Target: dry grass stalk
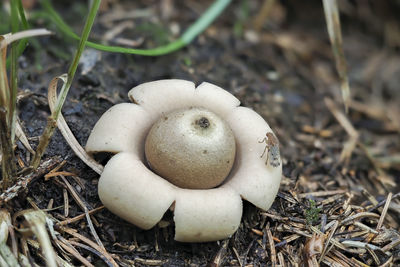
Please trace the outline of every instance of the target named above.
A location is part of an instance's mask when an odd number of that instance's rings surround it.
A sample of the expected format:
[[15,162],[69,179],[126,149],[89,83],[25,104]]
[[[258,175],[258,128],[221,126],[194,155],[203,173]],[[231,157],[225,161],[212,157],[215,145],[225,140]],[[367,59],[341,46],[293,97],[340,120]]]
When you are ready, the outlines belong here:
[[253,20],[253,24],[254,28],[257,32],[261,30],[263,26],[266,22],[268,19],[270,13],[273,9],[274,4],[276,0],[264,0],[260,10]]
[[[69,224],[74,223],[86,217],[86,213],[79,215],[73,218],[67,219],[58,223],[56,224],[61,226]],[[104,206],[101,206],[87,212],[89,213],[87,214],[91,215],[105,208]]]
[[270,254],[272,265],[275,266],[277,265],[277,259],[274,241],[271,231],[268,226],[266,229],[267,236],[268,240],[268,242],[270,249]]
[[89,228],[90,228],[91,232],[97,243],[101,248],[105,251],[104,245],[102,243],[95,230],[89,215],[87,206],[86,205],[81,199],[79,196],[79,195],[72,186],[63,175],[60,175],[64,183],[67,187],[67,189],[70,193],[74,199],[81,208],[85,213]]
[[392,187],[396,185],[392,178],[387,175],[380,167],[378,162],[363,143],[359,139],[359,134],[345,114],[339,110],[335,103],[329,98],[324,99],[326,105],[333,115],[344,129],[350,137],[348,141],[345,145],[340,156],[340,160],[348,163],[353,152],[357,144],[365,153],[365,154],[374,166],[379,175],[378,178],[381,183],[385,186],[387,185]]
[[59,158],[50,158],[42,163],[36,171],[24,177],[19,178],[15,184],[0,195],[0,206],[9,201],[15,197],[23,190],[27,188],[31,182],[46,174],[50,169],[55,167],[59,162]]
[[218,267],[223,265],[224,259],[226,255],[227,250],[229,241],[229,239],[225,239],[227,240],[223,240],[219,250],[217,254],[214,257],[210,264],[210,267]]
[[62,226],[61,227],[57,227],[55,228],[61,231],[69,234],[85,243],[97,251],[103,254],[109,262],[110,261],[113,265],[114,266],[118,266],[118,265],[111,256],[108,252],[94,242],[80,234],[76,232],[76,230]]
[[341,83],[341,87],[342,95],[346,110],[347,112],[351,98],[350,93],[350,89],[347,70],[347,65],[343,50],[341,28],[340,24],[339,11],[336,0],[323,0],[323,4],[327,26],[329,36],[336,64],[336,68],[339,74],[340,79]]
[[386,200],[386,202],[380,217],[378,223],[376,227],[376,230],[379,231],[381,229],[386,215],[392,198],[393,194],[393,193],[390,192],[387,197]]
[[57,267],[56,255],[48,235],[46,229],[46,216],[44,212],[39,210],[35,211],[25,212],[23,214],[25,218],[29,224],[32,231],[38,239],[43,253],[46,260],[46,265],[49,267]]
[[89,261],[82,256],[81,255],[68,241],[64,239],[59,239],[61,240],[57,240],[57,244],[63,248],[66,252],[70,253],[73,257],[77,259],[84,265],[88,267],[95,267]]
[[[67,142],[78,157],[96,172],[101,175],[104,167],[100,164],[95,161],[91,156],[86,153],[85,149],[81,146],[68,126],[64,118],[60,112],[57,122],[57,126]],[[58,102],[57,87],[59,80],[66,82],[66,75],[62,75],[55,78],[50,82],[48,89],[48,100],[50,109],[52,113],[55,112],[55,109]]]

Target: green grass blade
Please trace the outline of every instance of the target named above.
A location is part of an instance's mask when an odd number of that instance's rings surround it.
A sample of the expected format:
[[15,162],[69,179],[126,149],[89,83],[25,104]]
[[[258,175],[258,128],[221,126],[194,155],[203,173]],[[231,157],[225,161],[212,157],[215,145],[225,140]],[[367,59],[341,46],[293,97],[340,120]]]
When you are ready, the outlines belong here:
[[55,109],[52,113],[49,118],[45,129],[41,137],[38,145],[36,151],[36,153],[31,163],[32,167],[36,169],[39,166],[41,158],[43,155],[48,145],[57,125],[57,121],[73,80],[82,53],[84,49],[96,16],[101,2],[101,0],[94,0],[93,2],[86,21],[78,47],[65,79],[63,79],[64,83],[61,89],[59,98],[58,98]]
[[66,90],[63,92],[61,92],[56,107],[56,114],[54,114],[54,118],[56,121],[61,111],[61,109],[64,103],[70,87],[76,71],[79,63],[80,58],[86,45],[92,27],[100,5],[101,0],[97,0],[93,2],[93,3],[86,21],[80,41],[75,55],[72,63],[69,68],[68,72],[68,76],[66,84]]
[[20,19],[20,20],[22,24],[22,29],[26,30],[30,28],[26,18],[22,3],[22,0],[18,0],[17,2],[18,12]]
[[[26,18],[21,0],[17,0],[16,6],[18,11],[18,13],[22,27],[23,30],[26,30],[30,28]],[[18,44],[16,49],[17,51],[17,57],[21,56],[27,45],[28,44],[27,39],[22,39]],[[7,68],[9,68],[11,63],[11,58],[7,59]]]
[[[180,49],[189,44],[192,40],[206,29],[221,13],[232,0],[216,0],[199,19],[184,32],[180,38],[166,45],[151,49],[137,49],[115,46],[104,45],[88,41],[86,45],[96,49],[108,52],[112,52],[132,54],[147,56],[158,56],[170,53]],[[79,36],[67,25],[51,5],[50,0],[43,0],[42,4],[46,11],[47,12],[37,12],[36,16],[44,17],[51,20],[65,34],[70,37],[78,40]]]
[[185,31],[180,39],[186,44],[189,44],[193,39],[207,28],[221,13],[227,6],[231,1],[232,0],[218,0],[213,3],[201,17],[192,25]]

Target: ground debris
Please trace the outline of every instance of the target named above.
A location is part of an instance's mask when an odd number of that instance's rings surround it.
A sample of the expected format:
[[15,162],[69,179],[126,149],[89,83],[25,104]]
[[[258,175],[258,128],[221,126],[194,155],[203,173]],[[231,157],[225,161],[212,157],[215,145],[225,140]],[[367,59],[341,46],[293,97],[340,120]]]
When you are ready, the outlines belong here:
[[[399,22],[395,19],[400,7],[395,1],[339,1],[344,50],[351,89],[348,113],[344,110],[338,90],[340,83],[336,71],[321,4],[310,1],[234,1],[221,18],[185,49],[163,57],[134,57],[111,53],[101,53],[101,60],[95,55],[95,62],[78,74],[64,108],[65,119],[80,144],[84,144],[97,119],[113,104],[127,101],[126,93],[129,88],[145,81],[170,78],[187,79],[196,83],[209,81],[229,90],[246,106],[254,109],[265,118],[279,141],[280,150],[266,153],[278,159],[284,173],[279,194],[270,210],[262,211],[245,202],[242,222],[237,232],[227,240],[201,244],[183,244],[174,241],[173,213],[167,212],[160,224],[145,232],[115,216],[102,206],[97,194],[98,176],[77,159],[59,132],[54,135],[46,156],[38,170],[30,174],[21,173],[18,183],[0,195],[0,205],[5,216],[0,221],[2,248],[17,255],[20,262],[45,266],[39,242],[32,234],[22,215],[28,210],[43,211],[47,231],[59,265],[68,266],[326,266],[395,266],[400,264],[400,194],[399,89]],[[143,1],[126,1],[112,0],[101,16],[91,36],[115,44],[154,47],[165,42],[171,28],[180,31],[190,25],[206,7],[207,3],[164,1],[169,11],[162,10],[155,1],[150,7]],[[19,101],[19,116],[28,141],[32,144],[42,132],[48,113],[44,89],[51,78],[64,71],[65,61],[57,58],[53,51],[70,51],[69,42],[60,42],[59,35],[51,39],[38,41],[43,48],[38,58],[31,46],[21,59],[21,88],[29,88],[29,93]],[[56,6],[69,21],[78,23],[75,4],[57,1]],[[25,145],[17,143],[17,156],[19,165],[29,162]],[[34,63],[39,57],[46,70],[38,71]],[[253,20],[254,30],[246,18]],[[277,143],[270,142],[270,147],[277,147]]]

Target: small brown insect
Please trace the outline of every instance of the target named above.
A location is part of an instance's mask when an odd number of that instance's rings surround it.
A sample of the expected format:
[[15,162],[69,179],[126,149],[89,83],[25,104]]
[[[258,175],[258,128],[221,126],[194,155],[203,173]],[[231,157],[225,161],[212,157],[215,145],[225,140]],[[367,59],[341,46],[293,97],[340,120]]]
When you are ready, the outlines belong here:
[[280,164],[280,159],[279,142],[278,140],[272,132],[267,132],[266,135],[262,141],[259,141],[259,143],[266,143],[266,145],[261,157],[262,158],[267,150],[268,150],[267,154],[267,158],[265,164],[268,164],[268,160],[270,164],[270,165],[274,167],[278,167]]

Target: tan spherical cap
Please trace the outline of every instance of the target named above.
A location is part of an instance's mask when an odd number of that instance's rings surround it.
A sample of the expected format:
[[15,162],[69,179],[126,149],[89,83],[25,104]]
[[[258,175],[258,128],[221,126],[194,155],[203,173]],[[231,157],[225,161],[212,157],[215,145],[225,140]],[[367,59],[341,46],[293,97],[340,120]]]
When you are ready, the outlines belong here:
[[214,113],[203,108],[191,108],[187,109],[180,109],[164,115],[155,123],[147,135],[145,146],[145,151],[146,159],[151,169],[161,176],[177,186],[182,188],[195,189],[207,189],[215,187],[221,184],[231,171],[235,158],[236,145],[234,135],[228,124],[222,119]]
[[[115,105],[102,116],[95,126],[87,142],[86,150],[91,153],[103,151],[117,153],[106,165],[99,182],[99,196],[104,205],[111,211],[128,221],[144,229],[148,229],[156,225],[169,207],[174,206],[175,240],[185,242],[201,242],[219,240],[230,236],[236,231],[240,223],[242,208],[240,196],[263,210],[269,209],[278,191],[282,171],[281,164],[276,168],[266,163],[266,156],[260,158],[266,145],[259,143],[271,129],[262,117],[249,108],[239,107],[240,101],[223,89],[209,83],[203,83],[196,88],[192,82],[180,80],[163,80],[142,84],[134,88],[128,94],[134,104],[127,103]],[[152,126],[162,116],[175,110],[196,107],[207,109],[221,117],[231,128],[236,140],[236,157],[231,171],[226,180],[218,188],[199,190],[179,188],[161,177],[148,168],[144,155],[144,146],[146,137]]]

